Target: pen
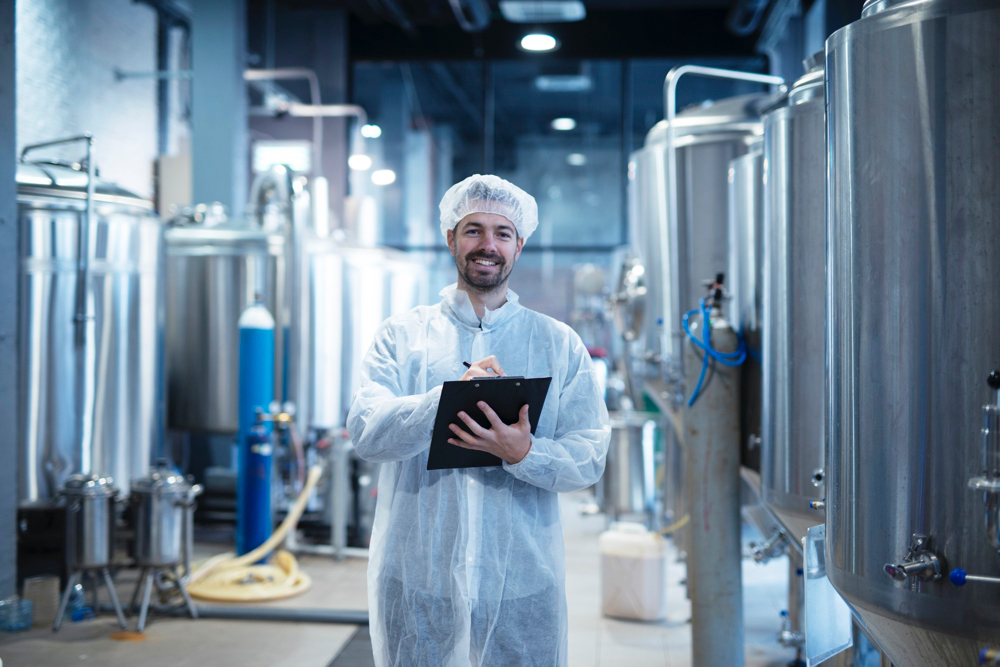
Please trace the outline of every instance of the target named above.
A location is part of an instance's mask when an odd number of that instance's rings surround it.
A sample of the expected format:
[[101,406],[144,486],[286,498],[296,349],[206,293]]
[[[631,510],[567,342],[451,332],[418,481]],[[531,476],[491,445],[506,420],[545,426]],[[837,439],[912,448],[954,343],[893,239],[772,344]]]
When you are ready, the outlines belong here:
[[[463,365],[467,368],[471,368],[472,366],[470,362],[464,361],[463,360]],[[491,367],[490,369],[486,369],[488,370],[495,373]]]

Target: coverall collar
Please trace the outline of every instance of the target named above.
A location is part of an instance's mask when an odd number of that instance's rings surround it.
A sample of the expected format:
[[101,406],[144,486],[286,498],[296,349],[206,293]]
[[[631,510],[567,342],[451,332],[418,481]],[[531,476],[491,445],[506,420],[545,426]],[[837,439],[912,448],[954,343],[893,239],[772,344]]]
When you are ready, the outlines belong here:
[[472,328],[492,329],[501,325],[515,315],[521,308],[518,295],[512,290],[508,288],[506,296],[506,303],[494,310],[486,309],[482,321],[478,317],[466,291],[458,289],[456,282],[441,291],[443,310],[461,323]]

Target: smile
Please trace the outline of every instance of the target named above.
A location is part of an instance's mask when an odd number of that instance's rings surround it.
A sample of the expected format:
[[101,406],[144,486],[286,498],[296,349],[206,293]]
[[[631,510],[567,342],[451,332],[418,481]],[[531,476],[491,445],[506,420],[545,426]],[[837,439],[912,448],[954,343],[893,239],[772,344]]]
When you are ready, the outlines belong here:
[[481,259],[474,259],[473,262],[480,265],[492,267],[497,265],[497,262]]

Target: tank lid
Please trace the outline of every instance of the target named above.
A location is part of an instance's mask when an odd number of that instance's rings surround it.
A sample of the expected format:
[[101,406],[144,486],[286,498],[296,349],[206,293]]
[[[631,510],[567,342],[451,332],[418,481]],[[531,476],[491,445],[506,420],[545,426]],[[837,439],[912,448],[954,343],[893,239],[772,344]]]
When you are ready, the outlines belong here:
[[800,104],[824,95],[825,61],[825,51],[820,50],[802,62],[807,73],[794,82],[788,96],[788,105]]
[[899,5],[918,5],[928,0],[865,0],[865,4],[861,9],[861,18],[873,15]]
[[[16,173],[16,182],[19,194],[86,199],[88,175],[79,165],[43,162],[18,162]],[[149,201],[112,183],[96,179],[94,191],[96,200],[104,202],[121,203],[152,209],[152,205]]]
[[131,489],[133,493],[160,495],[186,495],[194,488],[186,477],[165,466],[158,466],[150,470],[148,476],[133,481]]
[[82,496],[114,496],[117,492],[111,477],[101,476],[94,474],[87,475],[81,474],[73,474],[67,478],[61,493],[65,495]]
[[227,222],[211,226],[197,224],[169,227],[164,234],[170,246],[199,246],[207,244],[216,245],[256,245],[273,246],[280,249],[284,241],[284,237],[281,233],[268,231],[239,219],[229,219]]
[[[762,112],[782,96],[760,93],[727,98],[716,101],[708,101],[686,108],[675,116],[675,138],[693,135],[732,131],[741,131],[749,133],[760,133],[759,125]],[[665,142],[667,137],[667,121],[661,120],[647,133],[645,145]]]

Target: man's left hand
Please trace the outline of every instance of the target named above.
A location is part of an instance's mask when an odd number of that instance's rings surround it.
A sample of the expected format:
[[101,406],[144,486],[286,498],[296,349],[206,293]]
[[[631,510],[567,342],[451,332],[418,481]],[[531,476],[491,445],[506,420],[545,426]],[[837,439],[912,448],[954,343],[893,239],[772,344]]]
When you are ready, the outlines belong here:
[[464,448],[489,452],[511,464],[519,463],[527,454],[531,446],[531,436],[528,415],[528,405],[523,406],[519,414],[519,422],[507,426],[486,403],[479,401],[478,405],[491,424],[491,429],[484,428],[463,411],[457,415],[470,429],[471,433],[467,432],[456,424],[449,424],[454,436],[447,442]]

